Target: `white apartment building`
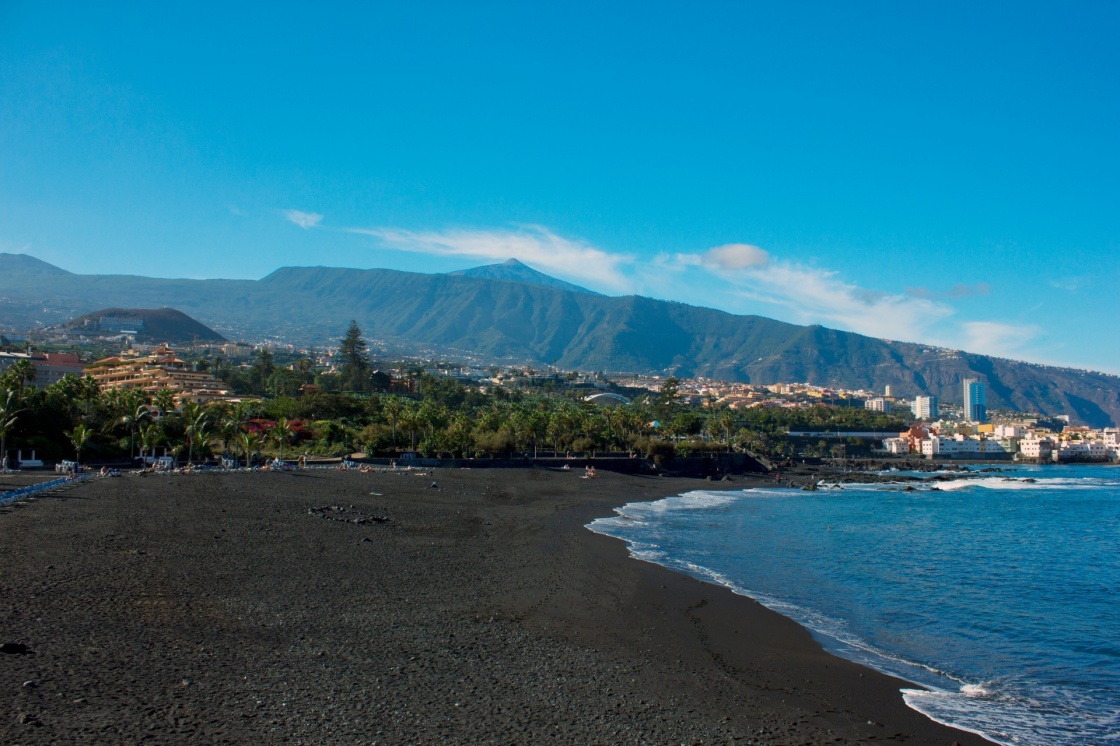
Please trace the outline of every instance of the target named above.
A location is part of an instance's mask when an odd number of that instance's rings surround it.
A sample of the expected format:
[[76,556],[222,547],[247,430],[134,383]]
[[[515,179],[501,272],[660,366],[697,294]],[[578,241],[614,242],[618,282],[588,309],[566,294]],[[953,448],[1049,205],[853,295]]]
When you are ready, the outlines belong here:
[[1007,453],[1004,445],[998,441],[982,439],[972,436],[957,435],[950,438],[932,434],[928,439],[921,441],[922,454],[930,458],[935,457],[979,457]]
[[1085,459],[1096,460],[1103,460],[1109,458],[1109,450],[1102,441],[1092,440],[1082,440],[1078,441],[1064,441],[1060,443],[1057,451],[1052,452],[1052,459],[1060,461]]
[[865,401],[864,405],[865,409],[878,412],[886,413],[890,413],[890,402],[882,397],[876,397]]
[[1058,444],[1056,440],[1048,437],[1044,437],[1030,436],[1023,439],[1019,442],[1019,449],[1023,457],[1038,460],[1045,460],[1051,458],[1051,453],[1057,448]]
[[1111,459],[1120,461],[1120,429],[1114,428],[1109,428],[1102,431],[1102,440],[1108,452]]
[[917,418],[926,421],[932,421],[938,419],[938,402],[937,397],[931,396],[917,396],[911,405],[911,412]]
[[910,452],[910,438],[899,437],[901,438],[892,438],[883,440],[883,444],[888,453],[895,455],[908,455]]

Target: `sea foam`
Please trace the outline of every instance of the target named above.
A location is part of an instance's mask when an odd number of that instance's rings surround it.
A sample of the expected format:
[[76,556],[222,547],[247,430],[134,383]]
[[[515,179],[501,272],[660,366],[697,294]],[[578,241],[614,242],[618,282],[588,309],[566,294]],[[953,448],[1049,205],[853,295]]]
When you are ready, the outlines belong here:
[[807,627],[830,651],[927,688],[904,690],[905,702],[934,719],[1005,744],[1120,744],[1120,647],[1115,644],[1114,629],[1120,629],[1120,608],[1114,601],[1120,578],[1120,471],[1108,467],[1024,467],[949,479],[842,485],[842,489],[812,492],[775,488],[729,492],[696,491],[650,503],[631,503],[588,528],[626,541],[634,558],[651,561],[749,596]]

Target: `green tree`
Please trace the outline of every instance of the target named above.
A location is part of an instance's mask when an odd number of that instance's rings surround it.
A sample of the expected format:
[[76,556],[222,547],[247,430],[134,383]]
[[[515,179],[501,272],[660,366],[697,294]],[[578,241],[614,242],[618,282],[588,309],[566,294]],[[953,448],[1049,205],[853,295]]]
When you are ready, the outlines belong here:
[[6,443],[8,434],[13,430],[18,418],[18,398],[15,390],[9,389],[0,396],[0,468],[7,469],[7,447]]
[[240,444],[240,437],[244,430],[245,423],[250,419],[251,412],[249,402],[238,402],[228,410],[221,424],[221,434],[224,448],[235,453]]
[[675,377],[669,377],[664,382],[654,402],[654,413],[658,419],[663,421],[671,419],[672,417],[679,408],[679,404],[678,400],[680,395],[679,380]]
[[279,446],[279,459],[283,461],[285,445],[291,441],[292,435],[292,424],[287,418],[283,418],[276,422],[270,430],[270,437]]
[[80,458],[82,450],[87,446],[91,439],[92,433],[84,423],[80,423],[66,434],[75,450],[75,461],[80,463]]
[[250,374],[251,387],[255,393],[259,393],[263,392],[266,386],[275,369],[273,353],[265,347],[258,349],[257,358],[252,367]]
[[152,422],[140,428],[141,459],[143,460],[145,453],[150,454],[154,459],[155,455],[155,449],[161,438],[160,428]]
[[310,383],[313,379],[311,372],[314,367],[314,360],[310,357],[302,357],[295,362],[295,370],[298,374],[302,383]]
[[399,421],[402,428],[410,434],[411,450],[415,452],[417,445],[417,436],[419,431],[425,426],[426,422],[424,415],[419,408],[413,406],[409,406],[404,408],[399,417]]
[[342,374],[343,379],[348,389],[354,391],[365,391],[368,387],[368,380],[369,363],[366,355],[367,349],[367,344],[363,337],[362,332],[356,321],[353,319],[340,345],[340,355],[343,361]]
[[240,441],[244,451],[245,457],[245,465],[248,469],[251,465],[253,456],[260,446],[261,440],[260,436],[256,433],[252,432],[243,432],[240,436]]
[[721,433],[728,452],[731,452],[731,432],[735,422],[735,418],[732,412],[726,409],[719,412],[709,420],[709,429],[714,429]]
[[389,421],[392,432],[392,444],[395,449],[397,443],[397,434],[398,422],[405,409],[405,404],[398,396],[390,396],[383,403],[382,410]]
[[188,464],[192,464],[195,445],[203,445],[210,435],[210,425],[209,414],[198,402],[184,401],[181,407],[181,411],[188,450]]
[[25,391],[26,384],[35,380],[37,371],[34,365],[27,359],[22,359],[12,364],[4,373],[3,377],[8,386],[16,390],[18,398],[22,399]]
[[129,409],[122,415],[118,417],[117,422],[128,427],[130,435],[130,459],[134,459],[135,438],[139,425],[150,417],[150,413],[146,405],[142,403],[139,403],[134,406],[130,405]]
[[90,376],[86,375],[80,379],[77,389],[77,394],[80,399],[85,405],[85,415],[89,416],[94,405],[100,398],[101,392],[99,384]]

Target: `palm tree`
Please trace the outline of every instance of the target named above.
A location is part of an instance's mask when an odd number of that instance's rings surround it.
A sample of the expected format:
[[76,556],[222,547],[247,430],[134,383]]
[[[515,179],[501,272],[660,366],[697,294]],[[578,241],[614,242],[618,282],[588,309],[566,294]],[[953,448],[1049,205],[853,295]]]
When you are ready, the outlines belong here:
[[304,383],[308,383],[310,378],[309,374],[314,366],[313,360],[309,357],[306,357],[298,359],[295,365],[295,370],[299,373],[301,381]]
[[400,422],[402,427],[409,432],[411,440],[411,450],[415,452],[417,443],[417,431],[424,426],[425,419],[422,413],[416,407],[406,407],[399,416]]
[[117,419],[118,423],[125,425],[129,427],[130,435],[130,458],[135,458],[134,452],[135,436],[140,423],[146,420],[150,417],[150,412],[145,404],[137,404],[133,407],[131,404],[129,409],[121,416]]
[[195,423],[190,442],[190,448],[188,462],[193,454],[193,449],[195,442],[201,446],[207,446],[213,432],[213,427],[209,418],[204,415]]
[[18,397],[22,399],[26,383],[35,380],[37,371],[34,365],[28,359],[21,359],[10,366],[5,372],[6,377],[14,384],[18,393]]
[[397,424],[399,419],[405,408],[404,404],[400,398],[395,396],[390,396],[385,401],[383,405],[383,410],[390,421],[392,432],[392,439],[393,447],[396,448],[397,436]]
[[548,416],[544,411],[538,410],[534,410],[526,416],[527,424],[526,431],[532,442],[533,454],[534,459],[537,458],[538,447],[540,440],[546,437],[548,425]]
[[149,451],[154,459],[155,454],[155,448],[159,442],[160,436],[159,426],[150,423],[140,429],[141,449],[141,459],[143,460],[144,454]]
[[66,434],[75,448],[76,457],[75,461],[80,463],[80,456],[81,452],[91,440],[92,433],[83,423],[79,423],[74,429]]
[[85,413],[88,418],[94,401],[100,396],[101,392],[99,385],[91,376],[87,375],[81,378],[78,387],[78,395],[85,404]]
[[204,439],[208,434],[209,425],[208,414],[196,401],[183,401],[181,407],[181,415],[185,424],[185,431],[188,447],[188,465],[193,464],[193,452],[195,443]]
[[161,415],[165,414],[175,409],[175,393],[172,389],[164,389],[157,390],[153,396],[153,403]]
[[723,432],[723,439],[727,447],[729,453],[731,450],[731,441],[730,432],[735,423],[735,418],[730,410],[723,410],[713,417],[709,422],[709,430],[713,427]]
[[240,436],[240,440],[244,450],[246,462],[246,469],[251,466],[252,457],[260,445],[261,438],[257,433],[249,432],[243,432]]
[[231,416],[223,420],[221,427],[221,436],[224,450],[235,452],[239,444],[239,439],[242,432],[242,423],[237,421],[235,417]]
[[283,462],[284,447],[287,442],[290,442],[292,434],[292,423],[286,418],[281,418],[270,430],[270,438],[279,445],[279,460]]
[[19,408],[17,408],[18,400],[15,390],[7,390],[0,400],[0,468],[7,469],[7,458],[6,439],[8,434],[14,427],[18,419]]

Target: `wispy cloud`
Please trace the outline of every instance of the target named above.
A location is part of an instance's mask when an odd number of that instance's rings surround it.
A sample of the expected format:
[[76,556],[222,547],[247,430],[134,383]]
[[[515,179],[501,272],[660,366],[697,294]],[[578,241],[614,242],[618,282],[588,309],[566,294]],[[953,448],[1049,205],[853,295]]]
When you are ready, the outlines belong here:
[[1019,325],[985,321],[970,321],[960,324],[966,336],[965,348],[971,350],[997,356],[1014,358],[1023,355],[1026,346],[1035,340],[1043,331],[1038,325]]
[[631,290],[631,283],[621,269],[635,261],[632,256],[604,251],[581,241],[561,237],[541,226],[529,225],[507,230],[475,230],[459,229],[440,231],[412,231],[395,228],[349,228],[347,232],[374,237],[386,247],[397,250],[447,256],[461,256],[489,260],[503,260],[514,258],[541,269],[590,284],[625,292]]
[[946,298],[959,299],[989,295],[991,291],[991,285],[987,283],[977,283],[973,285],[957,284],[946,291],[936,291],[923,287],[906,287],[906,294],[918,298]]
[[1075,277],[1065,277],[1061,278],[1051,278],[1048,282],[1052,287],[1072,293],[1076,293],[1081,288],[1082,284],[1081,278]]
[[718,270],[734,270],[757,269],[765,268],[770,263],[770,257],[768,253],[759,247],[747,244],[728,244],[710,249],[699,256],[699,260],[702,265]]
[[827,325],[878,337],[906,340],[923,339],[930,328],[953,313],[951,306],[930,299],[868,289],[842,279],[836,271],[802,265],[777,259],[758,247],[742,244],[714,248],[700,254],[679,254],[661,259],[661,263],[670,270],[675,266],[699,266],[731,284],[740,297],[784,309],[783,316],[802,323]]
[[284,216],[287,220],[304,229],[309,229],[315,227],[324,219],[322,214],[306,212],[293,209],[284,211]]

